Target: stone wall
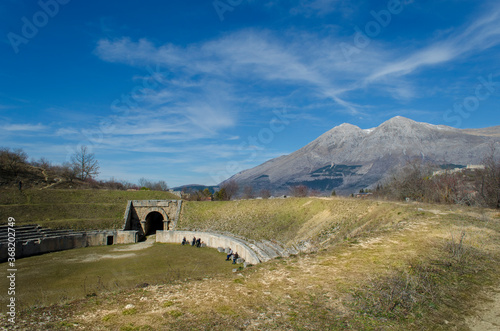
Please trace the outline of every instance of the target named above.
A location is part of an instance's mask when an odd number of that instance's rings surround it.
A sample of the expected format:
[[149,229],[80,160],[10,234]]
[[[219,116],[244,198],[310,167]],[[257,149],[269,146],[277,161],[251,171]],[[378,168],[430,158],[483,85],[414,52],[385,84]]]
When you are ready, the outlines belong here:
[[139,238],[139,234],[138,231],[128,231],[118,230],[116,234],[116,240],[115,244],[129,244],[138,242]]
[[[127,244],[136,242],[137,235],[137,231],[115,231],[104,231],[82,232],[69,233],[61,235],[48,236],[26,240],[19,240],[15,242],[16,248],[16,259],[53,252],[71,249],[112,244]],[[7,262],[8,254],[8,242],[0,242],[0,262]]]
[[246,243],[241,240],[218,234],[213,233],[190,231],[156,231],[156,241],[164,243],[176,243],[180,245],[185,236],[190,243],[193,237],[200,238],[208,247],[215,248],[231,248],[233,251],[238,253],[239,257],[244,259],[247,262],[251,264],[257,264],[261,262],[258,256]]

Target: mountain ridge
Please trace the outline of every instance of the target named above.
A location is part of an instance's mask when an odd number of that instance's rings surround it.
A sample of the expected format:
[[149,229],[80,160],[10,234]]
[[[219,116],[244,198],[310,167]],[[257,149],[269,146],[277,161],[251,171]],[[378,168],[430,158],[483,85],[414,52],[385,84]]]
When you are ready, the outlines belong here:
[[362,129],[357,126],[347,123],[336,126],[293,153],[269,160],[253,168],[242,171],[228,179],[235,180],[241,186],[252,186],[255,190],[268,189],[276,194],[288,192],[290,186],[303,185],[324,192],[334,190],[343,194],[352,193],[361,188],[372,187],[381,182],[399,167],[409,161],[416,158],[442,165],[454,164],[459,165],[478,164],[490,149],[492,143],[500,145],[500,126],[478,129],[459,129],[443,125],[435,125],[416,121],[400,116],[396,116],[371,129]]

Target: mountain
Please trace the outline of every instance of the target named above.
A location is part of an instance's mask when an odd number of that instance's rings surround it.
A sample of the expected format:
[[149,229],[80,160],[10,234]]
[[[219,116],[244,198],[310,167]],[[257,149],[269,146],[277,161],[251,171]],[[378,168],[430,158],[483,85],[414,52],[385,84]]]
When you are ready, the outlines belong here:
[[227,180],[235,180],[241,187],[252,186],[257,193],[262,189],[269,189],[275,194],[286,193],[291,186],[303,184],[312,189],[329,192],[335,189],[339,194],[350,194],[362,188],[369,188],[374,186],[407,162],[416,158],[438,164],[444,167],[473,164],[479,164],[483,158],[490,150],[492,142],[500,145],[500,126],[482,129],[458,129],[447,126],[416,122],[403,117],[397,116],[383,123],[379,127],[364,130],[350,124],[345,124],[335,127],[307,145],[293,153],[273,159],[251,169],[245,170]]

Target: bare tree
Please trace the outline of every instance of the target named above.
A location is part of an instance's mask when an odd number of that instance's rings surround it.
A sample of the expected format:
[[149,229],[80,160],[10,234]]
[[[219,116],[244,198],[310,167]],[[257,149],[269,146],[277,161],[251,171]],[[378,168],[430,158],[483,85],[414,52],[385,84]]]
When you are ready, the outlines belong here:
[[46,170],[50,170],[52,167],[52,166],[51,162],[44,157],[42,157],[38,160],[32,160],[31,163],[33,166],[42,168]]
[[309,195],[309,189],[307,186],[303,185],[296,185],[298,186],[294,186],[290,187],[290,194],[295,197],[305,197]]
[[429,194],[428,193],[432,183],[429,179],[432,174],[432,165],[416,159],[410,161],[396,173],[385,183],[384,188],[380,192],[387,197],[399,200],[404,200],[407,198],[417,201],[423,201],[429,198]]
[[224,189],[226,199],[229,200],[237,193],[239,189],[239,185],[238,184],[234,179],[230,179],[222,184],[221,186],[221,190]]
[[246,199],[253,199],[255,196],[254,191],[252,186],[248,185],[244,187],[243,194],[243,198]]
[[161,180],[157,182],[152,181],[143,177],[139,179],[138,183],[141,188],[146,188],[151,190],[160,191],[167,191],[168,187],[167,183],[163,180]]
[[69,180],[71,183],[74,179],[78,178],[78,175],[74,166],[70,163],[66,162],[56,170],[58,174],[67,180]]
[[28,157],[26,153],[21,149],[16,149],[11,151],[9,148],[0,148],[0,168],[4,171],[11,174],[11,175],[16,176],[21,172],[22,172],[27,162]]
[[82,180],[86,180],[94,177],[99,174],[99,166],[98,162],[95,158],[95,154],[89,152],[87,146],[81,146],[80,150],[73,155],[71,159],[71,163],[78,177]]
[[158,181],[155,185],[155,187],[159,190],[163,191],[167,191],[168,190],[168,186],[166,182],[163,180]]
[[260,191],[260,195],[263,199],[267,199],[271,197],[271,193],[269,189],[263,189]]
[[482,201],[482,204],[492,208],[500,208],[500,159],[498,156],[494,145],[491,145],[489,154],[483,159],[484,169],[478,171],[477,173],[476,186]]

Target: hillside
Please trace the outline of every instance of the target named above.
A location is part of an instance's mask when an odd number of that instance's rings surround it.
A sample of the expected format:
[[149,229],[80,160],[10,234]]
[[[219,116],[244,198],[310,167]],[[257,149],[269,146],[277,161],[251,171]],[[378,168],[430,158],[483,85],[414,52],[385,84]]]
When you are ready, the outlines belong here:
[[82,190],[60,189],[41,190],[33,189],[20,191],[16,189],[1,189],[0,194],[0,225],[7,223],[8,217],[15,217],[17,225],[28,224],[38,224],[44,227],[81,230],[90,229],[96,230],[109,229],[121,229],[123,225],[123,218],[127,200],[171,199],[175,200],[179,197],[167,192],[155,191]]
[[[483,321],[477,307],[486,301],[487,292],[500,287],[500,214],[494,210],[419,204],[410,204],[338,198],[334,199],[304,198],[303,199],[234,201],[217,203],[189,202],[185,204],[179,224],[182,228],[234,233],[252,239],[266,238],[287,244],[298,241],[310,244],[310,253],[278,259],[245,269],[237,269],[232,273],[199,273],[199,267],[192,266],[199,275],[198,279],[163,281],[159,278],[150,286],[110,291],[103,287],[97,288],[96,294],[76,301],[64,299],[64,292],[55,305],[33,307],[18,313],[18,327],[22,329],[135,330],[190,330],[298,330],[346,330],[447,330],[468,329],[473,315]],[[156,269],[168,270],[169,259],[174,251],[155,243],[154,268],[146,268],[141,272],[150,277]],[[138,267],[135,253],[113,262],[115,272],[125,266]],[[75,264],[74,260],[58,260],[61,270]],[[194,258],[187,255],[182,258],[187,268]],[[123,250],[134,252],[134,246],[124,246]],[[36,262],[43,267],[44,255]],[[186,254],[197,254],[195,248]],[[0,323],[5,322],[5,317],[0,316]]]
[[229,178],[239,183],[239,187],[252,186],[256,192],[262,189],[269,189],[276,194],[288,192],[289,187],[302,184],[314,189],[328,193],[334,189],[340,194],[351,194],[362,188],[371,188],[409,161],[418,159],[444,166],[455,165],[480,164],[485,155],[489,152],[492,143],[500,144],[500,127],[481,129],[469,129],[465,130],[416,122],[402,117],[394,117],[375,128],[366,130],[350,124],[343,124],[334,128],[299,150],[289,155],[278,157],[256,167],[241,172]]

